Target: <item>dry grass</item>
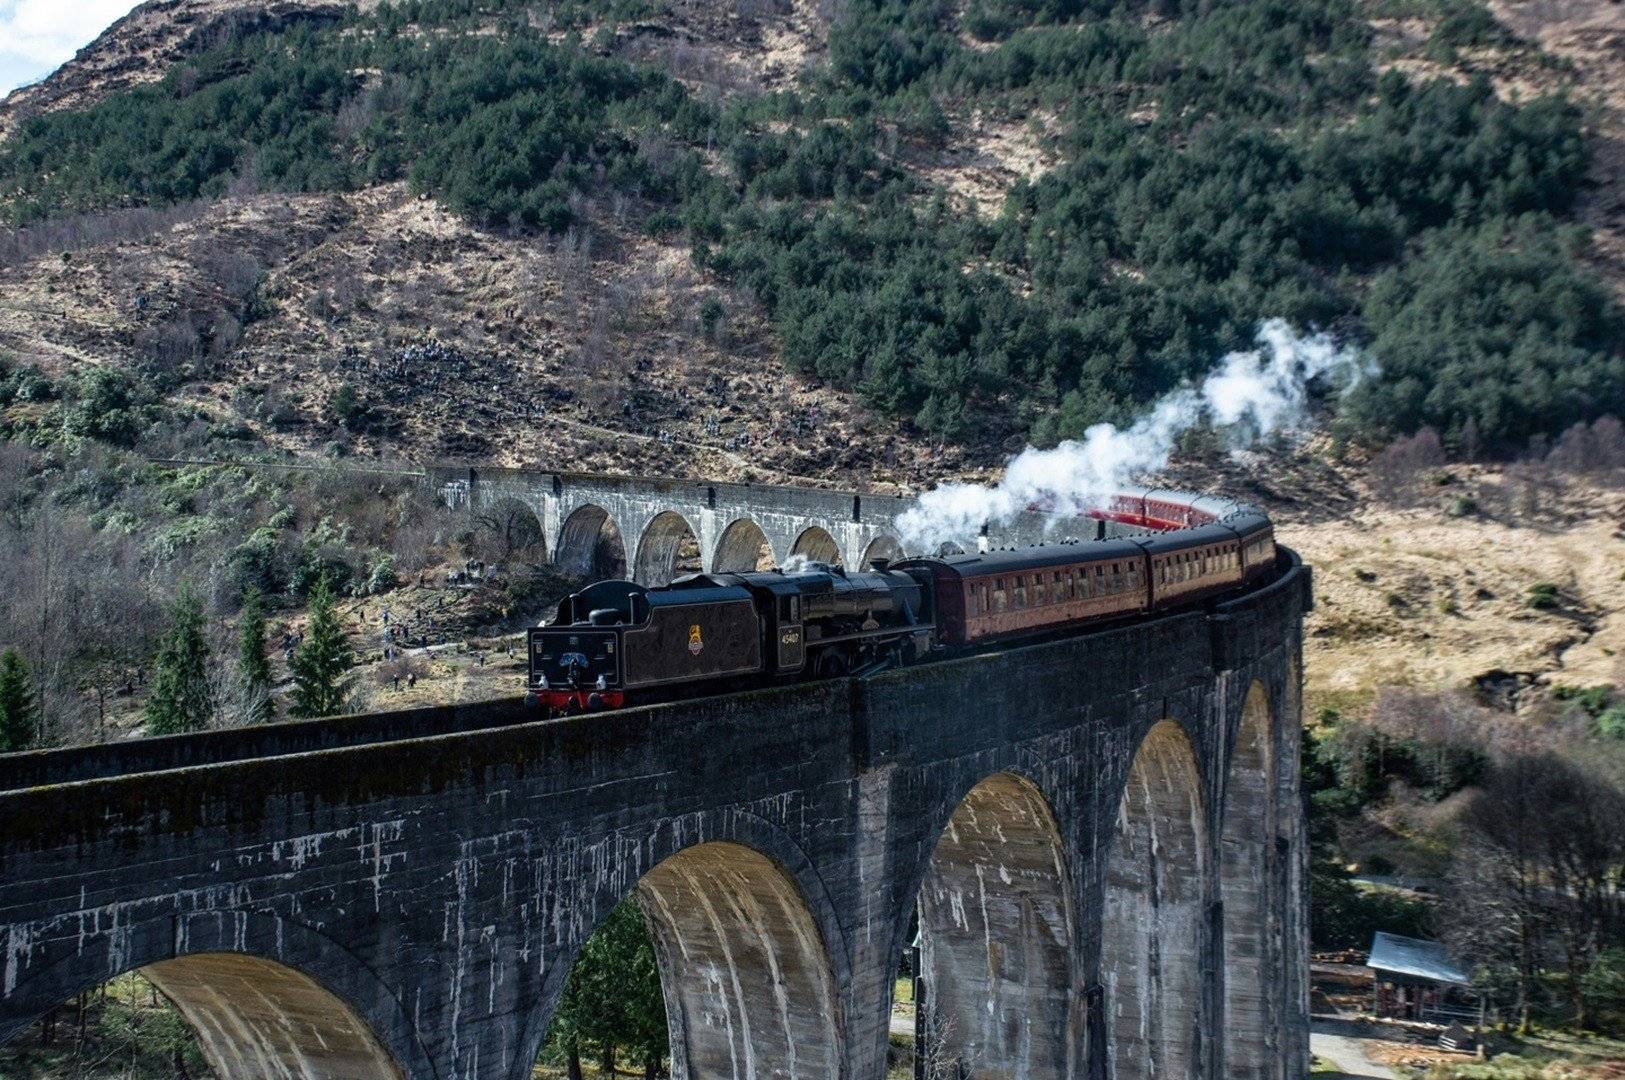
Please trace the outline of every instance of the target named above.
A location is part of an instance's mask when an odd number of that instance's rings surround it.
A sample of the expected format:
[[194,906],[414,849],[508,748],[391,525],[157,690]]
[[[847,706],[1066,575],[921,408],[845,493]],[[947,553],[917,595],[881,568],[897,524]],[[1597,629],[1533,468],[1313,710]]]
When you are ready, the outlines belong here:
[[[1474,517],[1453,518],[1436,508],[1396,509],[1372,505],[1340,520],[1281,524],[1281,537],[1315,567],[1317,609],[1308,621],[1305,665],[1311,702],[1369,695],[1377,686],[1466,687],[1494,671],[1522,675],[1530,682],[1579,687],[1623,680],[1620,657],[1625,651],[1625,542],[1618,525],[1625,502],[1618,495],[1598,494],[1588,516],[1560,527],[1515,526]],[[1529,607],[1529,589],[1543,582],[1558,585],[1558,606],[1543,610]]]

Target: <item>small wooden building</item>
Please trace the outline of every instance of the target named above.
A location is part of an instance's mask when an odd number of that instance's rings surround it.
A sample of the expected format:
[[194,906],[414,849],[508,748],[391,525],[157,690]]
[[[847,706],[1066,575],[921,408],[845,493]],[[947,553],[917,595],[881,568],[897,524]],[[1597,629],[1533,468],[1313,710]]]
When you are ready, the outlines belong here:
[[1379,931],[1375,934],[1367,962],[1373,973],[1373,1012],[1380,1017],[1423,1021],[1447,1025],[1458,1022],[1476,1023],[1480,1018],[1480,1006],[1476,995],[1470,988],[1471,979],[1465,968],[1450,958],[1442,944],[1433,941],[1411,938]]

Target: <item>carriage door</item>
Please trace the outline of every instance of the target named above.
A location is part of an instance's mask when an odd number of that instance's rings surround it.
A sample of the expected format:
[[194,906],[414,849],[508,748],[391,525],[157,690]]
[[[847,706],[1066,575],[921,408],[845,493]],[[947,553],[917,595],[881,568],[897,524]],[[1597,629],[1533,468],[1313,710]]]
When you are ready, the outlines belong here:
[[804,630],[800,618],[800,600],[798,596],[781,596],[776,599],[778,604],[777,621],[778,628],[777,665],[779,672],[796,672],[802,668],[805,658]]

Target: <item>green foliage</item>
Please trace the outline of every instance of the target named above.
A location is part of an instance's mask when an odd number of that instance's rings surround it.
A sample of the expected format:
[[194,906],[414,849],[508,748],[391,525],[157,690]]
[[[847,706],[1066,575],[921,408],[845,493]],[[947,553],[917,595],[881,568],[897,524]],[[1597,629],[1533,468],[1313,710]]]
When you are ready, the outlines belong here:
[[1472,423],[1486,446],[1508,449],[1522,446],[1532,435],[1561,431],[1625,400],[1625,319],[1599,282],[1578,267],[1573,240],[1543,216],[1475,229],[1442,231],[1426,239],[1416,260],[1381,274],[1373,284],[1365,312],[1374,335],[1372,350],[1385,373],[1381,381],[1359,388],[1348,403],[1348,414],[1363,430],[1403,432],[1430,425],[1456,445]]
[[1400,738],[1365,723],[1345,721],[1313,743],[1312,752],[1317,766],[1329,774],[1332,784],[1320,783],[1310,793],[1318,799],[1324,795],[1327,807],[1352,810],[1381,798],[1397,780],[1413,788],[1434,801],[1442,800],[1477,782],[1488,769],[1488,760],[1482,747],[1460,742],[1435,742],[1414,738]]
[[657,960],[637,901],[627,898],[616,907],[583,946],[573,966],[543,1050],[543,1060],[562,1062],[572,1054],[589,1055],[601,1061],[613,1061],[618,1051],[625,1051],[651,1072],[662,1064],[668,1048],[668,1034]]
[[1518,44],[1518,38],[1509,30],[1482,4],[1466,0],[1451,5],[1449,10],[1431,32],[1428,43],[1428,54],[1434,58],[1447,62],[1454,59],[1459,48],[1503,47]]
[[29,749],[38,743],[40,718],[38,695],[30,669],[25,660],[14,649],[7,649],[0,656],[0,753],[13,752]]
[[267,723],[275,714],[275,704],[270,695],[272,676],[267,650],[267,630],[263,596],[257,588],[249,587],[244,593],[239,625],[239,669],[240,689],[247,714],[243,720],[252,723]]
[[369,417],[369,408],[362,400],[352,384],[345,382],[336,389],[329,400],[328,409],[345,427],[356,431],[365,430]]
[[38,369],[31,366],[14,368],[4,362],[4,358],[0,356],[0,407],[16,403],[47,401],[56,396],[56,387]]
[[338,618],[331,586],[325,575],[319,578],[310,593],[306,637],[294,653],[291,665],[294,679],[293,700],[290,712],[293,716],[311,718],[342,713],[348,700],[348,684],[345,674],[353,664],[353,655]]
[[1558,607],[1560,602],[1560,594],[1556,585],[1551,583],[1538,583],[1529,587],[1525,599],[1525,607],[1537,610],[1548,610]]
[[1583,976],[1584,992],[1597,1010],[1614,1014],[1625,1009],[1625,947],[1615,946],[1600,950]]
[[209,650],[204,637],[202,604],[189,585],[182,584],[170,609],[171,624],[154,661],[152,692],[145,706],[145,725],[148,735],[169,735],[205,730],[215,715],[214,695],[208,676]]
[[[350,14],[336,25],[230,36],[154,85],[27,121],[0,149],[0,192],[14,222],[69,209],[209,196],[242,174],[283,190],[332,189],[401,177],[473,220],[494,227],[564,228],[579,192],[613,190],[644,200],[648,228],[691,236],[696,258],[751,288],[770,313],[794,371],[859,390],[875,407],[943,436],[1022,425],[1042,442],[1077,435],[1093,422],[1121,419],[1243,344],[1264,317],[1367,334],[1383,373],[1347,404],[1346,433],[1378,443],[1430,424],[1453,446],[1469,428],[1486,448],[1507,450],[1608,411],[1625,398],[1625,316],[1579,261],[1582,240],[1561,228],[1588,166],[1578,109],[1557,96],[1503,103],[1488,83],[1375,77],[1364,10],[1350,0],[973,0],[962,26],[990,47],[968,48],[943,0],[853,0],[830,28],[828,68],[807,76],[800,89],[712,106],[668,78],[535,30],[519,0],[418,0]],[[899,167],[910,144],[941,144],[953,114],[1034,115],[1052,110],[1062,164],[1012,191],[996,222],[951,210]],[[1478,3],[1450,3],[1435,35],[1442,48],[1493,43],[1502,32]],[[128,403],[68,412],[65,428],[114,441],[138,430]],[[555,27],[610,26],[646,3],[580,0],[552,11]],[[353,431],[373,420],[360,394],[341,388],[333,411]]]
[[126,372],[109,366],[91,366],[84,369],[72,385],[72,397],[64,406],[62,424],[65,433],[78,437],[99,439],[122,445],[130,445],[142,429],[147,415],[143,408],[151,399],[138,381]]
[[1596,729],[1599,735],[1605,738],[1625,741],[1625,704],[1612,706],[1596,716]]
[[570,192],[602,175],[616,188],[638,190],[645,172],[632,144],[609,123],[611,107],[645,96],[657,112],[680,103],[680,95],[662,78],[580,52],[520,36],[506,41],[447,42],[413,65],[417,68],[401,130],[411,144],[424,148],[409,171],[416,188],[436,194],[451,207],[482,223],[526,225],[558,230],[571,222]]
[[[1611,684],[1602,684],[1584,688],[1563,686],[1554,687],[1552,693],[1556,700],[1573,702],[1576,706],[1592,717],[1598,716],[1612,703],[1617,689]],[[1556,587],[1548,584],[1534,586],[1530,591],[1530,595],[1557,595]]]
[[[83,995],[83,1028],[75,1024],[76,1002],[71,1001],[0,1048],[0,1075],[12,1080],[41,1080],[70,1077],[80,1080],[117,1077],[121,1080],[174,1080],[212,1075],[195,1033],[179,1011],[139,973],[129,973]],[[44,1036],[48,1025],[51,1032],[49,1039]]]
[[12,196],[10,215],[15,224],[52,214],[123,202],[166,203],[222,193],[232,175],[252,169],[265,181],[288,191],[345,188],[358,177],[344,155],[335,153],[334,113],[357,91],[358,78],[313,30],[296,29],[285,35],[257,35],[234,40],[173,71],[160,84],[129,90],[82,112],[49,112],[29,120],[19,138],[0,153],[0,176]]
[[[556,45],[516,24],[501,39],[471,33],[425,40],[399,31],[392,13],[353,17],[346,26],[232,36],[173,71],[158,84],[119,94],[80,112],[52,112],[28,121],[0,154],[0,183],[9,193],[9,217],[17,224],[68,211],[128,202],[166,203],[222,194],[234,177],[247,177],[280,190],[346,190],[368,181],[409,175],[417,188],[484,223],[562,227],[572,218],[567,198],[573,187],[605,177],[616,186],[635,191],[643,180],[632,145],[614,129],[609,110],[639,98],[665,120],[685,103],[679,90],[662,76],[589,55],[574,43]],[[420,15],[447,23],[452,6],[425,5]],[[367,69],[382,73],[368,86],[356,72]]]
[[1431,906],[1426,902],[1395,889],[1361,887],[1350,881],[1346,875],[1322,863],[1313,866],[1310,876],[1310,916],[1315,946],[1323,948],[1368,948],[1376,931],[1380,930],[1412,937],[1428,937]]
[[386,553],[377,556],[371,563],[361,588],[365,595],[376,595],[388,591],[396,584],[397,576],[394,557]]

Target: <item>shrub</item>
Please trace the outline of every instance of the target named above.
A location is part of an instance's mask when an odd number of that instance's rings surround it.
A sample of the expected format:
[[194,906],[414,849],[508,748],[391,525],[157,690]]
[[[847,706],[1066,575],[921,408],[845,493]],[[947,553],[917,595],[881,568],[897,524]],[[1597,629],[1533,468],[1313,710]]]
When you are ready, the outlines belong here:
[[1559,591],[1556,585],[1549,583],[1538,583],[1529,587],[1526,593],[1525,606],[1537,610],[1546,610],[1556,608],[1559,604]]

